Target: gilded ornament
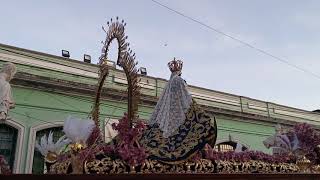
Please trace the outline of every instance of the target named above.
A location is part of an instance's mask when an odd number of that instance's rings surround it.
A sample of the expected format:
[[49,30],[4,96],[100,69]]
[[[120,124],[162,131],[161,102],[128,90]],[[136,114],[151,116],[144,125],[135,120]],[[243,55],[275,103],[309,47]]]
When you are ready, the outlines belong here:
[[309,169],[311,165],[311,161],[304,156],[303,156],[301,159],[297,160],[296,164],[297,164],[300,170],[300,172],[305,173],[309,173],[310,171],[310,169]]

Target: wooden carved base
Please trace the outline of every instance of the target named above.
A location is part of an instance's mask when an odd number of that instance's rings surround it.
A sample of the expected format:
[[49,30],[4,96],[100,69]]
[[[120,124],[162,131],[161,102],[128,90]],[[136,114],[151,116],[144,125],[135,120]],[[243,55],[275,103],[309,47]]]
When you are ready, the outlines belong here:
[[[123,161],[119,159],[112,159],[109,157],[103,157],[103,158],[90,161],[84,162],[84,167],[82,172],[86,174],[151,174],[173,174],[180,173],[203,174],[214,174],[218,173],[224,174],[226,173],[231,174],[254,173],[272,173],[276,174],[281,173],[301,173],[300,169],[296,164],[292,163],[279,163],[275,164],[258,161],[250,161],[242,163],[238,162],[227,161],[223,161],[217,162],[205,159],[201,159],[194,162],[181,162],[177,164],[169,164],[163,163],[159,161],[153,160],[146,160],[142,165],[134,166],[130,166]],[[70,161],[63,161],[65,162],[53,164],[50,169],[51,174],[71,174],[73,169]]]

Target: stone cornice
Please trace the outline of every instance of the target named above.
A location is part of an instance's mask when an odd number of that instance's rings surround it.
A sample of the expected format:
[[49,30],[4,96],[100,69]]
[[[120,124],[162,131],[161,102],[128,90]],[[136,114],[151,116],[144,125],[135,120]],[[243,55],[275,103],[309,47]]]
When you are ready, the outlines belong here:
[[[52,91],[66,93],[71,94],[69,93],[83,95],[94,97],[96,89],[96,85],[91,85],[68,81],[64,80],[45,77],[26,73],[18,72],[15,77],[11,82],[11,84],[28,88],[35,88],[44,91]],[[122,99],[127,96],[126,92],[115,89],[107,88],[107,87],[103,89],[101,99],[110,99],[118,101]],[[141,98],[141,105],[155,106],[157,98],[152,96],[143,95]],[[127,101],[121,100],[125,102]]]

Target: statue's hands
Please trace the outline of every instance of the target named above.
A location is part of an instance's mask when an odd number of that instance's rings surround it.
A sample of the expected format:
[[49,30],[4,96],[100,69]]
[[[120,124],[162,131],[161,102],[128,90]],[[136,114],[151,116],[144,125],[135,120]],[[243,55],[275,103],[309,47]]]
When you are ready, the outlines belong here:
[[1,113],[0,111],[0,121],[2,121],[6,120],[7,115],[6,114],[6,113],[2,111]]

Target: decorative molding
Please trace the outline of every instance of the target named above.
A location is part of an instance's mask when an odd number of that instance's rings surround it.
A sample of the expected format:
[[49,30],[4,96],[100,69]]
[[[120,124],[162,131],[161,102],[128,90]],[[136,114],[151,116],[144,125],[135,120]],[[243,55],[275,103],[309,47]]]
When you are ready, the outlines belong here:
[[267,112],[268,111],[267,107],[258,106],[250,103],[247,104],[249,109],[254,109],[255,110]]
[[32,172],[33,162],[34,152],[35,148],[36,134],[38,131],[50,128],[63,126],[64,121],[59,121],[55,122],[49,123],[44,123],[34,126],[30,127],[29,140],[27,154],[28,154],[27,158],[26,163],[25,173],[27,174],[31,174]]
[[13,169],[12,167],[12,172],[15,173],[22,173],[21,168],[22,156],[23,150],[22,152],[23,147],[23,143],[25,131],[25,127],[23,125],[9,117],[8,118],[6,121],[0,123],[3,123],[12,127],[18,130],[16,145],[15,155],[14,164]]
[[208,100],[214,102],[220,103],[227,104],[235,106],[239,106],[240,108],[240,101],[233,100],[231,99],[223,98],[215,96],[212,96],[204,94],[191,91],[190,91],[193,97],[204,100]]
[[318,115],[310,116],[312,115],[306,114],[308,115],[301,113],[297,112],[293,112],[285,110],[282,110],[274,109],[274,113],[276,114],[288,116],[297,118],[301,118],[305,120],[300,120],[300,122],[302,122],[306,120],[309,121],[317,122],[317,126],[318,124],[320,119]]
[[147,89],[149,89],[154,90],[156,86],[155,84],[146,83],[142,82],[140,82],[138,83],[140,87]]
[[0,59],[10,62],[18,64],[27,65],[44,68],[46,69],[58,71],[65,73],[68,73],[77,75],[86,76],[84,77],[98,78],[98,73],[95,73],[88,71],[59,64],[43,61],[36,60],[31,58],[27,58],[21,57],[15,55],[11,55],[3,53],[0,52]]
[[126,79],[122,78],[119,78],[114,76],[114,82],[122,84],[126,84],[127,85],[128,84]]
[[[146,83],[142,82],[137,83],[139,84],[139,86],[143,88],[148,89],[154,90],[156,86],[155,84]],[[114,77],[114,82],[127,85],[128,83],[126,79],[122,78]]]

